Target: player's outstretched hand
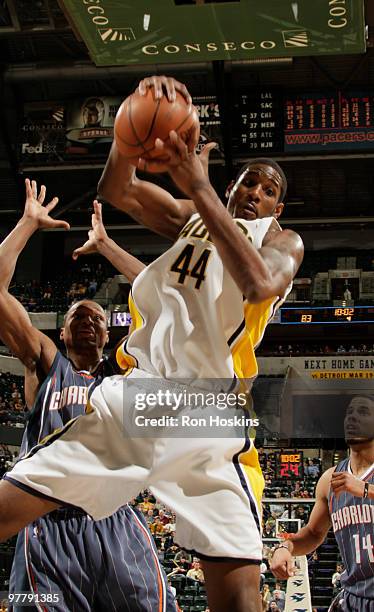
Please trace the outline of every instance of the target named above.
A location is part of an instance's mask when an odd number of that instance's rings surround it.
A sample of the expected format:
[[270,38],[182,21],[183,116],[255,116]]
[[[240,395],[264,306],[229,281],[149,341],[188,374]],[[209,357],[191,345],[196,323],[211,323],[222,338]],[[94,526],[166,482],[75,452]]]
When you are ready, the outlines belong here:
[[102,219],[102,205],[96,200],[93,201],[94,211],[91,218],[92,229],[89,230],[88,235],[88,240],[80,247],[74,250],[72,257],[76,261],[80,255],[86,255],[99,252],[100,250],[100,245],[109,239]]
[[357,497],[362,498],[364,493],[364,482],[353,475],[347,472],[336,472],[336,471],[332,473],[331,482],[331,487],[334,494],[338,497],[344,492],[348,492]]
[[176,90],[185,98],[187,104],[192,104],[192,98],[184,84],[171,77],[163,76],[150,76],[152,77],[147,77],[139,82],[138,89],[140,95],[146,95],[148,89],[154,87],[154,95],[156,99],[160,98],[166,93],[169,102],[175,101],[176,97]]
[[213,147],[207,144],[201,155],[197,155],[195,149],[189,150],[188,144],[174,131],[170,131],[169,136],[169,141],[165,142],[158,138],[155,140],[155,145],[162,155],[162,159],[157,159],[148,160],[141,157],[138,162],[138,169],[151,172],[158,172],[165,168],[179,189],[193,199],[193,194],[194,190],[204,184],[209,185],[208,170],[209,153]]
[[57,228],[70,229],[70,225],[65,221],[52,218],[50,214],[57,204],[58,202],[58,197],[54,197],[50,202],[44,205],[46,194],[46,187],[42,185],[38,195],[38,189],[36,181],[25,178],[26,198],[23,219],[36,225],[39,229],[48,228]]
[[290,552],[286,548],[282,547],[275,550],[272,557],[270,564],[270,569],[276,578],[280,580],[285,580],[295,575],[295,567],[293,558]]

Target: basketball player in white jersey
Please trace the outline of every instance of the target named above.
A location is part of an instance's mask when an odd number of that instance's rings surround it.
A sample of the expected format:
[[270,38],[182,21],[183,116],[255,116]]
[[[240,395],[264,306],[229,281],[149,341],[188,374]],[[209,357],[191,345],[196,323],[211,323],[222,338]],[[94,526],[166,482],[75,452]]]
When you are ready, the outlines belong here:
[[[184,438],[135,436],[129,439],[129,421],[135,413],[131,394],[154,386],[178,394],[182,387],[175,380],[188,379],[194,390],[203,386],[204,379],[219,377],[232,383],[238,378],[253,379],[258,372],[254,352],[276,307],[283,300],[302,260],[303,246],[299,236],[290,231],[281,232],[275,218],[282,212],[286,181],[279,165],[269,160],[257,160],[243,168],[230,192],[228,213],[209,182],[204,164],[194,150],[193,140],[187,145],[172,132],[170,147],[157,143],[167,153],[169,174],[189,199],[176,200],[167,191],[136,177],[135,170],[119,155],[114,144],[101,185],[105,197],[140,221],[177,240],[173,246],[139,275],[134,284],[130,303],[133,320],[132,333],[117,354],[121,366],[127,368],[127,378],[111,377],[92,395],[87,415],[74,421],[53,438],[53,444],[41,446],[17,465],[0,485],[0,537],[7,537],[38,515],[49,511],[64,501],[82,508],[95,519],[105,516],[146,487],[177,513],[176,540],[183,548],[193,550],[203,561],[210,608],[215,612],[259,612],[261,608],[259,592],[260,564],[262,557],[261,524],[261,500],[263,480],[255,448],[245,433],[240,438],[228,435],[224,438]],[[181,86],[172,80],[157,77],[140,83],[141,91],[152,85],[158,93],[166,80],[168,96]],[[9,507],[18,509],[9,516]],[[74,462],[69,460],[74,447]]]

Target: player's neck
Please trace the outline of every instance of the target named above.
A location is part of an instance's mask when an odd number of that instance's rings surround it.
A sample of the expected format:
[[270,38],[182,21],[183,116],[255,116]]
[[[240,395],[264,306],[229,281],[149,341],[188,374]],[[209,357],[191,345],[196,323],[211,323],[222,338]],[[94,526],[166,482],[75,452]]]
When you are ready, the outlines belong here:
[[102,352],[96,351],[92,351],[85,353],[81,352],[77,353],[73,350],[69,350],[67,355],[70,360],[73,364],[76,369],[80,371],[83,370],[90,372],[94,372],[99,364],[102,358]]
[[365,445],[360,445],[360,448],[351,447],[350,452],[350,465],[352,473],[357,476],[361,476],[374,462],[374,443],[372,442]]

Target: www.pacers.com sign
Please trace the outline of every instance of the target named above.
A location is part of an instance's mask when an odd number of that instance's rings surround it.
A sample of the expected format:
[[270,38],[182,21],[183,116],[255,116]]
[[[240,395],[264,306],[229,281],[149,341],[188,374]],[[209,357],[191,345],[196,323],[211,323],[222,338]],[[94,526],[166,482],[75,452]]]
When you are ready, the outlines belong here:
[[242,0],[192,5],[182,0],[138,0],[125,3],[121,0],[59,0],[65,11],[86,44],[93,60],[98,65],[149,64],[225,60],[234,60],[305,55],[352,54],[365,52],[364,0]]

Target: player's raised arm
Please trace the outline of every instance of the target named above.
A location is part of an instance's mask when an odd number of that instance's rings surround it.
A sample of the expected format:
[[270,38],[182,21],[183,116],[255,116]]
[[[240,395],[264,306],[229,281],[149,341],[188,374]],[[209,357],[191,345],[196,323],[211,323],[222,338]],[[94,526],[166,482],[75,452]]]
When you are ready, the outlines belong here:
[[102,205],[95,199],[93,203],[94,209],[92,216],[92,228],[88,233],[88,239],[81,247],[76,249],[73,253],[73,259],[77,259],[79,256],[94,253],[98,253],[108,259],[117,270],[126,277],[131,284],[142,270],[146,267],[142,262],[123,249],[111,239],[109,238],[102,220]]
[[[98,194],[116,207],[127,213],[140,223],[161,234],[173,239],[177,236],[181,229],[196,210],[194,204],[191,200],[174,198],[170,193],[151,182],[139,179],[136,174],[136,169],[120,152],[114,141],[109,156],[98,186]],[[185,86],[172,78],[158,76],[147,78],[140,82],[138,90],[141,95],[145,95],[150,87],[154,88],[156,98],[166,95],[171,103],[175,98],[175,92],[179,91],[185,98],[187,102],[191,103],[191,98]],[[209,154],[214,143],[206,148],[203,156],[206,160],[207,167]],[[196,143],[192,134],[192,142],[187,145],[193,147]],[[153,164],[149,162],[146,169],[152,171]]]
[[328,505],[328,496],[332,472],[335,468],[330,468],[321,477],[316,488],[316,501],[309,518],[308,524],[295,534],[289,534],[287,540],[276,549],[271,560],[270,568],[274,575],[279,579],[286,579],[293,575],[293,567],[292,556],[298,556],[305,555],[315,550],[323,542],[326,537],[330,527],[330,519]]
[[302,240],[296,233],[289,230],[281,232],[274,232],[274,236],[268,240],[265,246],[257,250],[233,221],[231,216],[222,203],[206,175],[200,158],[195,151],[190,151],[181,138],[173,130],[170,134],[170,145],[157,140],[155,145],[161,149],[168,158],[163,164],[167,164],[169,174],[179,188],[193,199],[225,266],[228,270],[244,295],[250,303],[258,303],[275,296],[283,296],[301,264],[304,252]]
[[32,326],[28,314],[20,302],[7,291],[19,256],[29,239],[37,229],[49,227],[62,227],[68,229],[69,225],[63,221],[52,219],[49,215],[58,202],[58,198],[54,198],[44,206],[46,191],[43,185],[38,195],[36,182],[26,179],[26,200],[24,214],[16,226],[5,239],[0,246],[0,337],[15,356],[19,358],[29,370],[35,370],[38,364],[45,373],[50,369],[56,353],[56,346],[48,337]]

